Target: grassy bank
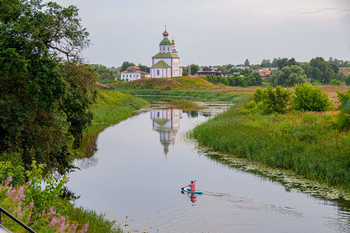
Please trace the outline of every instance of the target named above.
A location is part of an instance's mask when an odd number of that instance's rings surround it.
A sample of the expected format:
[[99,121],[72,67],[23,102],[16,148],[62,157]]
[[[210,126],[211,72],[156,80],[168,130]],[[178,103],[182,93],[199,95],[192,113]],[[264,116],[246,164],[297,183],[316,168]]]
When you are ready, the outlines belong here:
[[94,116],[92,124],[88,129],[86,133],[87,134],[102,130],[110,125],[115,124],[133,115],[135,111],[148,104],[148,102],[140,98],[135,97],[130,94],[124,94],[116,91],[110,90],[105,90],[99,89],[97,93],[97,100],[93,107]]
[[231,109],[230,111],[218,116],[194,129],[192,134],[198,141],[201,144],[211,148],[238,156],[261,162],[270,166],[292,170],[299,174],[311,179],[317,180],[332,185],[350,192],[350,132],[339,132],[334,125],[332,115],[325,113],[317,113],[294,112],[284,115],[277,114],[271,115],[261,115],[257,113],[252,113],[244,109]]

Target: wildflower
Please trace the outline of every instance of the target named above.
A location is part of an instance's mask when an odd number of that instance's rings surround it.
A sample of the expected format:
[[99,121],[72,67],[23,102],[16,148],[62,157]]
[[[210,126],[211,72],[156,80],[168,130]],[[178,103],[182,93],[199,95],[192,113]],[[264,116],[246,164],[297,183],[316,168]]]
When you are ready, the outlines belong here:
[[74,228],[72,229],[76,229],[78,227],[74,224],[70,225]]
[[62,216],[61,219],[61,221],[65,221],[66,220],[65,217]]
[[8,180],[8,183],[12,182],[12,180],[11,176],[8,176],[6,179],[7,182]]
[[87,228],[89,226],[87,222],[84,226]]
[[31,181],[29,181],[28,180],[27,185],[31,185]]
[[60,228],[59,231],[62,232],[65,230],[62,228]]
[[45,214],[45,210],[44,211],[43,209],[42,214]]
[[33,202],[30,202],[29,204],[32,209],[33,206]]

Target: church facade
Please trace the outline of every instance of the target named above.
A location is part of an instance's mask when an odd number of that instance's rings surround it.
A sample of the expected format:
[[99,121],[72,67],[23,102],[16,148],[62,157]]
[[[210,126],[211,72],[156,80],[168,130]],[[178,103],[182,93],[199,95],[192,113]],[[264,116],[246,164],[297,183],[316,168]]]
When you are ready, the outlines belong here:
[[180,68],[180,57],[179,57],[175,47],[175,43],[174,38],[171,42],[168,38],[169,35],[165,28],[165,30],[163,33],[163,40],[160,42],[159,47],[159,53],[158,53],[152,57],[152,66],[150,69],[150,74],[151,78],[165,78],[182,76],[182,68]]

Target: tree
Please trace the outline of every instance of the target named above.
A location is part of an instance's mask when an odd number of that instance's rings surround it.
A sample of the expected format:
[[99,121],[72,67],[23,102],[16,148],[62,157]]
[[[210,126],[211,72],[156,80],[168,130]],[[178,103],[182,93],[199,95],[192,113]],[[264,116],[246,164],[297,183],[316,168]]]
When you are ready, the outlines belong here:
[[320,80],[322,83],[327,84],[331,81],[329,80],[335,79],[335,74],[330,64],[321,57],[317,57],[312,59],[311,58],[310,64],[313,68],[314,70],[316,67],[322,72],[322,76]]
[[348,74],[345,78],[345,84],[350,86],[350,74]]
[[285,89],[280,86],[277,86],[275,90],[270,86],[266,89],[262,90],[259,88],[256,90],[253,96],[253,100],[257,103],[261,102],[262,104],[261,106],[264,112],[264,113],[268,114],[275,113],[285,113],[289,104],[291,94],[288,89]]
[[249,67],[250,65],[250,63],[248,59],[246,59],[244,63],[245,68],[246,67]]
[[146,65],[139,64],[138,66],[141,70],[145,72],[150,73],[150,67],[144,66]]
[[122,72],[126,70],[129,66],[135,66],[135,64],[131,62],[125,61],[122,63],[121,69],[120,67],[120,72]]
[[191,64],[190,67],[191,73],[190,71],[191,75],[193,75],[197,74],[198,70],[199,70],[199,66],[195,64]]
[[298,83],[304,83],[305,81],[306,76],[303,72],[303,70],[300,66],[294,65],[291,66],[287,66],[282,68],[282,70],[277,71],[273,72],[269,78],[269,83],[270,81],[271,85],[275,87],[279,85],[283,86],[287,86],[289,87],[293,86]]
[[299,84],[295,85],[295,90],[293,98],[292,104],[296,110],[317,111],[324,111],[328,109],[329,106],[330,108],[331,103],[330,101],[327,93],[322,91],[320,87],[315,87],[308,83],[303,83],[305,84]]
[[[71,80],[73,74],[66,71],[64,67],[68,64],[72,67],[79,66],[80,62],[79,52],[89,44],[88,35],[85,28],[81,26],[77,8],[73,6],[65,8],[55,3],[42,3],[42,0],[31,1],[27,0],[15,0],[13,1],[2,1],[0,12],[0,107],[1,111],[0,118],[0,155],[8,151],[21,154],[26,166],[30,166],[32,159],[45,164],[51,168],[56,168],[62,173],[70,168],[69,161],[72,136],[78,139],[81,131],[88,125],[89,121],[78,117],[70,117],[69,112],[82,107],[84,114],[89,115],[88,105],[80,103],[85,97],[86,92],[93,93],[94,83],[88,82],[91,86],[85,87],[87,79]],[[87,94],[88,102],[91,102],[90,94]]]
[[261,63],[261,67],[266,68],[267,67],[271,67],[272,65],[270,61],[271,60],[267,60],[263,59]]

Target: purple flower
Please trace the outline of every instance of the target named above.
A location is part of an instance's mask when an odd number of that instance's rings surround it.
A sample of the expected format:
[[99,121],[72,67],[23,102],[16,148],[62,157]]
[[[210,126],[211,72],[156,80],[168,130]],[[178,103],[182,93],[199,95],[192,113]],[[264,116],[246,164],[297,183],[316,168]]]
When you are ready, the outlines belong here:
[[66,220],[65,217],[62,216],[61,219],[61,221],[65,221]]
[[87,228],[89,226],[87,222],[84,226]]
[[11,176],[9,176],[5,179],[9,182],[12,182],[12,180]]
[[77,227],[76,228],[75,224],[70,225],[74,228],[72,229],[76,229]]
[[31,185],[31,181],[29,181],[28,180],[27,185]]
[[[33,206],[33,202],[30,202],[29,204],[32,209]],[[43,212],[44,213],[45,213],[44,209]]]
[[45,210],[44,211],[43,209],[42,214],[45,214]]
[[65,230],[62,228],[60,228],[59,231],[62,232]]

